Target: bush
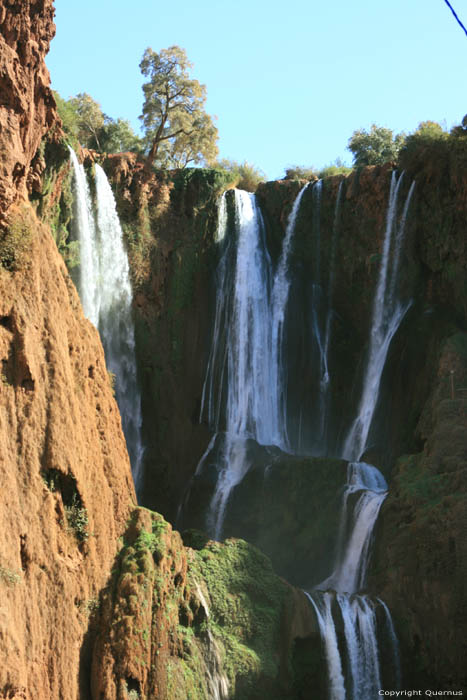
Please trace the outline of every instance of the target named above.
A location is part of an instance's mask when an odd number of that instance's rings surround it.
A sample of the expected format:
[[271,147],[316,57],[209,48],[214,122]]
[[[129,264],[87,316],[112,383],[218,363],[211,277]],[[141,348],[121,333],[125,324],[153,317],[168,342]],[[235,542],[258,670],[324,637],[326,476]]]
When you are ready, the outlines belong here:
[[85,541],[89,538],[88,523],[89,523],[87,511],[82,505],[80,499],[74,494],[71,505],[65,507],[65,512],[69,531],[73,532],[77,540],[81,543]]
[[34,224],[32,212],[25,206],[10,215],[6,229],[0,235],[0,263],[2,267],[12,272],[26,268],[29,264],[29,253],[33,236]]
[[318,178],[317,171],[312,167],[307,168],[302,166],[295,165],[293,166],[289,166],[285,171],[285,180],[314,180]]
[[265,175],[260,169],[246,161],[239,163],[233,160],[226,159],[222,159],[216,163],[215,167],[225,170],[233,174],[236,188],[237,188],[251,192],[255,192],[260,182],[265,181]]

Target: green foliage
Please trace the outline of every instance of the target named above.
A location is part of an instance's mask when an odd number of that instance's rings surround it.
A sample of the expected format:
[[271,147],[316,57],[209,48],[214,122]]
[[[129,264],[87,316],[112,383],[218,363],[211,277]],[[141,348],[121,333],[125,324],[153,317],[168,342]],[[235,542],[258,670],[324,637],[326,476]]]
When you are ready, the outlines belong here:
[[225,649],[225,669],[232,687],[240,685],[245,691],[244,696],[249,697],[247,689],[251,690],[259,673],[272,679],[277,675],[276,650],[279,642],[281,613],[286,594],[285,584],[274,574],[269,560],[254,547],[241,540],[227,539],[224,544],[209,542],[204,549],[195,552],[190,573],[196,581],[204,580],[209,595],[211,616],[208,624]]
[[68,528],[75,536],[80,543],[85,542],[89,537],[88,523],[89,525],[87,510],[82,505],[81,501],[78,496],[74,494],[70,505],[65,505],[65,511]]
[[315,168],[311,167],[307,168],[303,166],[294,165],[287,168],[286,167],[284,179],[287,180],[308,180],[310,181],[315,180],[319,177],[317,172]]
[[145,131],[148,151],[147,158],[147,165],[157,164],[163,167],[184,167],[189,163],[209,164],[214,161],[217,155],[217,129],[214,125],[212,119],[204,110],[206,99],[206,87],[188,76],[192,65],[188,60],[184,49],[177,46],[172,46],[157,53],[150,48],[145,51],[140,66],[141,71],[148,80],[143,86],[144,100],[141,118]]
[[347,175],[352,172],[353,168],[346,166],[340,158],[337,158],[333,163],[321,169],[318,175],[319,179],[340,175]]
[[440,149],[442,152],[449,139],[449,135],[442,127],[439,123],[432,121],[424,121],[419,124],[417,130],[407,136],[399,155],[399,161],[403,168],[412,166],[417,164],[417,168],[431,151]]
[[97,148],[100,152],[101,148],[99,138],[99,134],[105,123],[105,116],[102,111],[100,105],[91,96],[86,93],[80,93],[69,100],[69,105],[75,112],[77,116],[78,130],[78,139],[81,144],[89,148]]
[[265,175],[260,169],[246,161],[239,163],[236,161],[228,159],[222,159],[216,162],[216,167],[231,173],[233,182],[237,188],[251,192],[255,192],[260,182],[265,181]]
[[18,271],[26,268],[29,264],[29,255],[33,236],[34,224],[31,211],[25,205],[10,215],[6,229],[0,233],[0,265],[10,272]]
[[119,118],[115,120],[103,113],[100,104],[86,93],[80,93],[67,101],[62,98],[58,93],[54,92],[59,114],[67,140],[76,150],[79,145],[105,153],[111,153],[131,151],[136,152],[142,152],[143,148],[142,140],[135,134],[129,122]]
[[13,587],[21,583],[22,579],[21,575],[12,569],[0,565],[0,581],[4,582],[8,586]]
[[140,137],[135,134],[129,122],[119,118],[115,120],[105,116],[105,122],[99,133],[99,139],[101,146],[101,150],[107,153],[117,153],[130,151],[139,153],[143,151],[143,143]]
[[369,165],[380,165],[387,162],[397,160],[398,155],[406,136],[402,133],[394,135],[392,130],[387,128],[378,126],[373,124],[368,132],[364,129],[354,131],[348,143],[348,149],[353,153],[354,159],[354,166],[358,167]]
[[62,98],[58,92],[54,91],[53,93],[56,103],[59,116],[62,122],[62,127],[67,140],[73,148],[77,148],[79,144],[79,115],[78,115],[75,107],[70,100],[68,101]]

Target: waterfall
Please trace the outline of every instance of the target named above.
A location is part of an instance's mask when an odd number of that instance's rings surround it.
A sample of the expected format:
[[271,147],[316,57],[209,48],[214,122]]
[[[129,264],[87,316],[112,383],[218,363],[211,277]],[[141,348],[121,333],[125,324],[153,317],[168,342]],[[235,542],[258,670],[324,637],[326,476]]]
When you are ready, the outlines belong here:
[[229,234],[229,220],[225,193],[219,202],[216,241],[220,248],[220,258],[216,273],[217,293],[213,337],[201,402],[201,415],[206,414],[209,422],[217,434],[223,426],[225,431],[206,453],[198,466],[198,474],[215,443],[217,448],[218,479],[207,518],[208,528],[218,539],[221,535],[226,506],[232,490],[244,477],[250,466],[247,457],[246,441],[251,438],[263,445],[276,445],[285,451],[289,450],[286,423],[286,390],[282,349],[284,320],[290,285],[288,267],[293,235],[300,204],[308,183],[298,193],[288,219],[282,249],[274,276],[264,237],[264,226],[254,195],[235,189],[235,236]]
[[137,381],[134,327],[132,316],[132,296],[127,255],[123,243],[123,236],[111,187],[103,170],[99,165],[95,164],[96,204],[96,215],[95,219],[84,167],[79,164],[75,153],[70,149],[75,178],[76,220],[78,237],[80,244],[80,268],[79,291],[85,315],[99,330],[109,371],[115,375],[115,393],[120,412],[136,489],[140,486],[143,450],[141,434],[141,399]]
[[290,284],[289,267],[289,259],[296,222],[302,198],[310,183],[307,183],[298,193],[288,218],[286,229],[281,252],[274,277],[272,292],[271,310],[272,322],[272,370],[273,374],[271,388],[276,393],[279,410],[279,417],[282,428],[282,447],[287,451],[291,451],[287,434],[287,413],[286,404],[287,390],[285,378],[283,355],[285,313],[289,295]]
[[343,184],[344,180],[340,180],[335,206],[332,234],[327,295],[326,301],[327,305],[327,309],[326,318],[324,326],[324,336],[322,353],[323,357],[319,391],[320,415],[320,422],[319,431],[321,443],[321,448],[319,452],[326,453],[328,446],[328,432],[329,410],[330,397],[329,396],[330,385],[329,362],[329,350],[332,326],[333,308],[333,294],[335,275],[335,267],[340,219],[340,212],[342,197]]
[[115,374],[115,390],[117,402],[120,410],[123,430],[126,440],[136,488],[140,486],[143,455],[144,451],[141,435],[142,418],[141,409],[141,398],[137,378],[134,325],[132,315],[132,295],[127,254],[123,242],[123,234],[116,209],[116,205],[112,189],[102,168],[96,163],[95,168],[96,180],[97,220],[101,243],[99,259],[100,268],[99,287],[100,295],[99,330],[104,348],[108,369]]
[[96,254],[97,246],[97,234],[88,183],[83,165],[79,163],[75,152],[69,147],[74,176],[76,211],[76,217],[75,226],[80,248],[80,263],[79,292],[85,316],[97,327],[99,318],[99,271],[98,258]]
[[397,222],[397,205],[404,173],[398,178],[393,170],[391,182],[382,256],[376,293],[373,308],[368,357],[363,383],[363,389],[357,415],[346,438],[342,452],[345,458],[353,460],[360,459],[365,449],[378,398],[382,374],[391,341],[412,302],[400,302],[397,296],[397,285],[400,256],[408,210],[414,189],[414,183],[412,183],[405,203],[401,220]]
[[[381,678],[375,609],[379,604],[383,609],[394,655],[397,688],[400,682],[397,641],[390,613],[383,601],[372,602],[367,596],[357,593],[363,588],[368,567],[373,530],[382,504],[387,494],[387,484],[381,473],[374,466],[353,460],[348,466],[347,483],[344,491],[334,572],[310,594],[316,611],[328,662],[330,698],[350,698],[354,700],[372,700],[381,688]],[[414,188],[412,183],[398,220],[398,203],[403,177],[392,173],[382,255],[373,307],[368,357],[358,412],[344,443],[343,456],[357,461],[364,452],[377,403],[382,375],[391,341],[411,303],[401,302],[398,297],[398,272],[408,212]],[[342,673],[342,661],[331,658],[329,648],[338,649],[336,622],[341,617],[349,670],[343,690]],[[332,608],[327,588],[336,591],[334,613]],[[349,509],[350,499],[354,500],[353,507]]]
[[[343,497],[343,501],[337,548],[336,566],[334,572],[318,586],[319,590],[331,588],[340,593],[353,593],[363,588],[370,550],[371,540],[373,529],[382,504],[387,495],[388,488],[385,480],[381,473],[374,466],[364,463],[348,463],[347,482]],[[349,496],[361,492],[353,508],[349,522],[348,504]]]
[[[265,245],[262,219],[253,194],[235,189],[235,228],[237,236],[236,246],[235,273],[231,276],[228,261],[232,259],[230,241],[226,242],[217,271],[219,285],[216,302],[216,316],[213,341],[213,355],[210,359],[207,382],[209,386],[208,415],[216,415],[215,426],[218,430],[221,407],[225,406],[225,433],[218,458],[219,475],[208,518],[208,524],[216,537],[220,537],[227,501],[234,486],[240,482],[248,469],[245,442],[250,437],[262,444],[282,444],[282,435],[277,395],[271,389],[274,374],[272,366],[272,335],[270,317],[271,279],[271,262]],[[220,370],[219,393],[215,410],[213,398],[215,364]],[[220,204],[218,231],[225,225],[226,217]],[[221,231],[216,238],[222,241],[225,236]],[[221,340],[221,334],[224,338],[224,348]]]
[[[336,560],[334,571],[327,579],[321,582],[309,596],[313,601],[316,608],[322,609],[330,595],[328,589],[335,591],[336,607],[333,615],[330,605],[325,630],[320,622],[320,631],[337,638],[336,624],[340,616],[343,622],[343,633],[349,668],[346,678],[346,692],[337,698],[356,700],[373,700],[381,688],[380,660],[378,652],[377,625],[375,611],[379,603],[383,608],[391,632],[395,636],[389,611],[386,605],[377,599],[376,604],[366,596],[356,593],[363,588],[369,560],[373,530],[381,506],[387,495],[387,485],[383,476],[376,467],[362,462],[348,463],[346,487],[343,494],[342,510],[338,538]],[[329,656],[326,651],[328,659],[328,672],[330,676],[337,674],[335,661],[332,669],[329,663]],[[349,510],[349,501],[353,495],[356,499],[353,508]],[[329,643],[323,636],[323,643],[326,650]],[[334,697],[332,683],[330,689],[330,698]]]
[[331,608],[333,597],[331,593],[325,593],[315,599],[310,594],[305,592],[315,610],[317,617],[321,635],[324,642],[325,652],[328,670],[329,688],[329,700],[345,700],[346,696],[341,657],[339,650],[337,635]]

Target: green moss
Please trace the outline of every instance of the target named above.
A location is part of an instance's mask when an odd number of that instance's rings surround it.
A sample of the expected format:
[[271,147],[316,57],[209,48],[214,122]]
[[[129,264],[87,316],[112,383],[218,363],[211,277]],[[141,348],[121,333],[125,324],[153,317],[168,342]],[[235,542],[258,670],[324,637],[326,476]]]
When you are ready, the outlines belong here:
[[224,650],[224,668],[232,688],[239,694],[233,697],[258,697],[257,680],[259,676],[274,679],[278,676],[277,651],[280,645],[280,621],[287,588],[284,583],[274,574],[269,560],[255,548],[243,541],[230,539],[223,544],[209,542],[204,549],[195,552],[189,574],[194,589],[203,582],[208,592],[210,604],[210,615],[207,625]]

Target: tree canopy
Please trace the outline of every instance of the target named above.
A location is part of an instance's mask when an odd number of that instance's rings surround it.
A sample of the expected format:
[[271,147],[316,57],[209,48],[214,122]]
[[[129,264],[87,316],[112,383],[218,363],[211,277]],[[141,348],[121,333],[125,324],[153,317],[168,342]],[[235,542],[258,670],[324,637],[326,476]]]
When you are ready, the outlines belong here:
[[348,149],[353,153],[355,166],[376,165],[382,164],[389,161],[396,161],[400,150],[406,138],[404,133],[394,135],[392,130],[387,128],[378,126],[374,123],[368,131],[362,129],[354,131],[348,143]]
[[99,103],[86,93],[81,93],[65,101],[56,91],[54,94],[64,131],[72,145],[80,144],[85,147],[95,149],[102,152],[111,153],[127,151],[143,151],[142,141],[134,132],[129,122],[119,118],[115,120],[104,114]]
[[190,163],[209,164],[215,160],[218,152],[216,143],[218,133],[212,119],[204,110],[206,99],[206,88],[196,80],[189,77],[189,71],[192,67],[183,48],[172,46],[157,53],[150,48],[145,51],[139,68],[148,80],[143,86],[144,100],[141,118],[145,130],[147,150],[146,164],[150,167],[155,161],[165,167],[183,167]]

